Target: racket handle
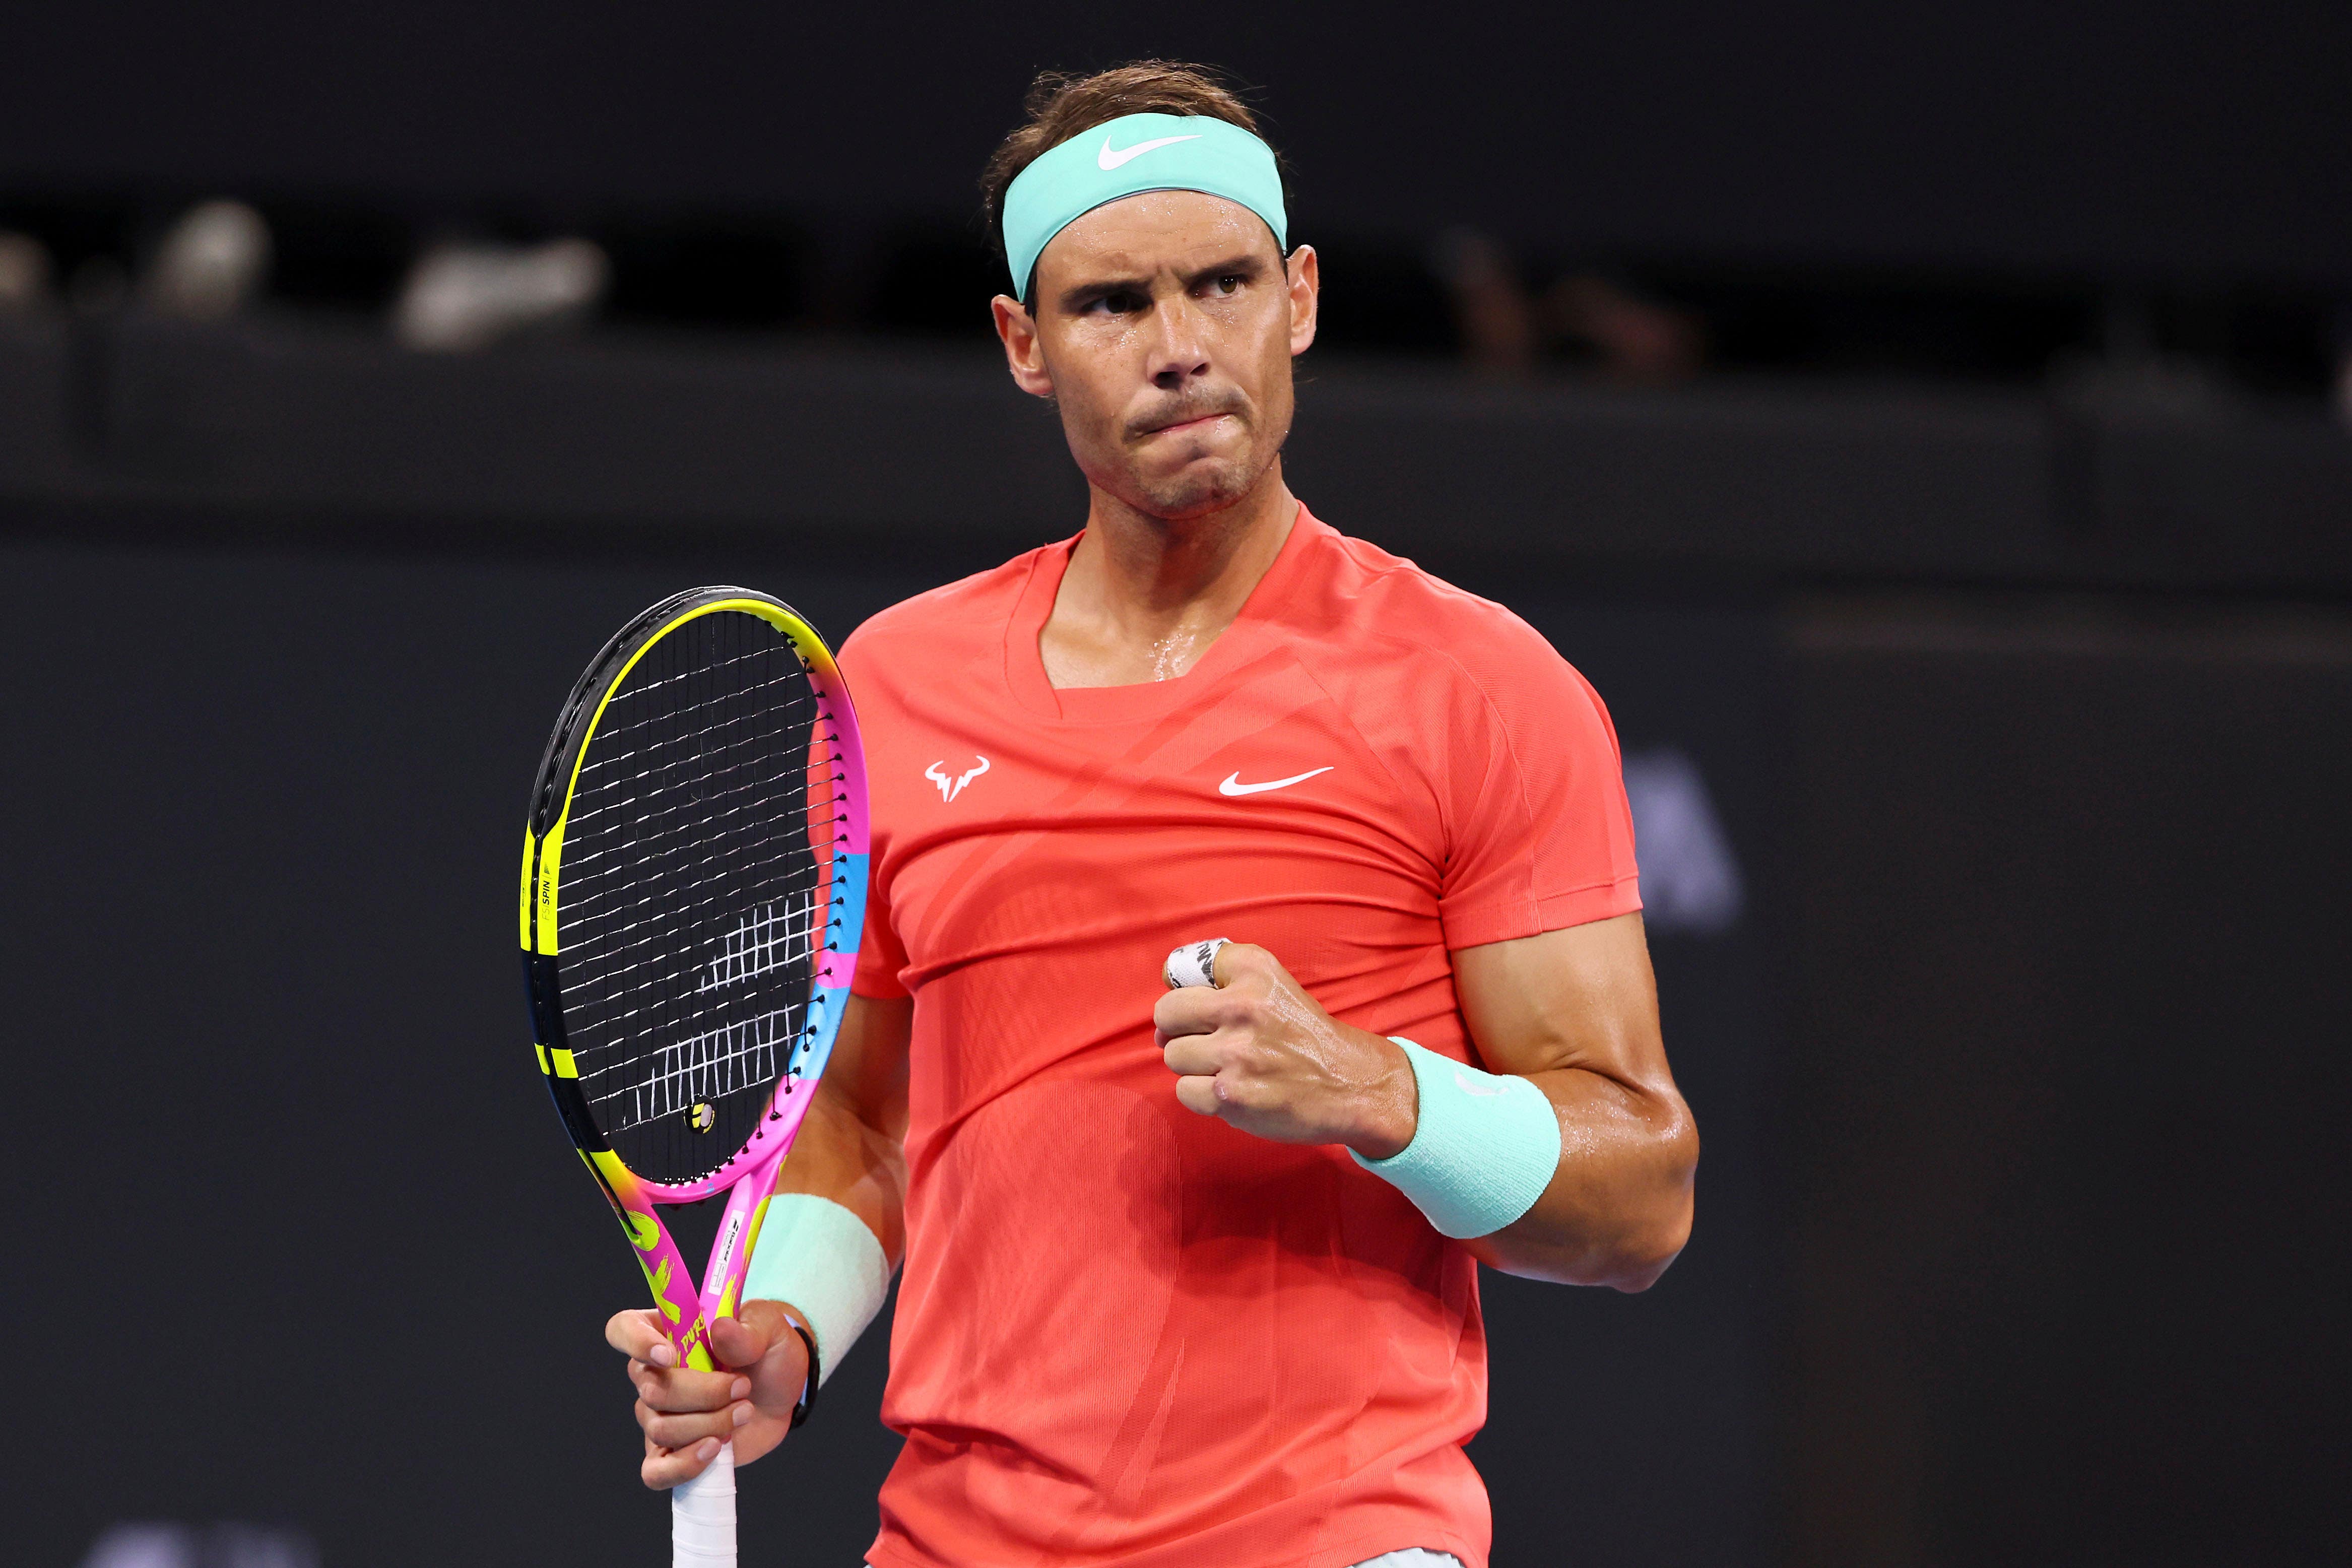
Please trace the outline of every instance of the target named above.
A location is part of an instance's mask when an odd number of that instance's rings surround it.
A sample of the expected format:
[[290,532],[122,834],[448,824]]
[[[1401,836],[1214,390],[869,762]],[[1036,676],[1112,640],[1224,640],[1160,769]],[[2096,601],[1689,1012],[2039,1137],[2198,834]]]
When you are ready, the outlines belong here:
[[673,1568],[735,1568],[737,1559],[735,1454],[730,1441],[725,1444],[700,1475],[673,1489]]

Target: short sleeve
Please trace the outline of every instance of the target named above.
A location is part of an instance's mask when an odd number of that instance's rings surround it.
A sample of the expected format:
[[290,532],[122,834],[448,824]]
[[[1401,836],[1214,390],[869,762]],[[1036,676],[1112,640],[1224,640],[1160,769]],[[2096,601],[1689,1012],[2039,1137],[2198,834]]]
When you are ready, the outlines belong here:
[[[910,994],[899,979],[908,963],[906,949],[894,930],[888,885],[883,873],[886,838],[877,826],[873,835],[865,920],[851,989],[853,994],[877,999],[898,999]],[[890,687],[880,668],[868,668],[866,656],[871,647],[868,626],[862,626],[845,641],[836,656],[852,694],[866,693],[866,700],[859,704],[861,729],[871,725],[890,701]]]
[[1447,742],[1437,759],[1437,788],[1447,845],[1439,904],[1446,944],[1451,951],[1520,938],[1630,913],[1642,908],[1632,823],[1614,729],[1597,691],[1530,626],[1502,611],[1493,636],[1454,644],[1455,680],[1431,684],[1445,690],[1442,731]]

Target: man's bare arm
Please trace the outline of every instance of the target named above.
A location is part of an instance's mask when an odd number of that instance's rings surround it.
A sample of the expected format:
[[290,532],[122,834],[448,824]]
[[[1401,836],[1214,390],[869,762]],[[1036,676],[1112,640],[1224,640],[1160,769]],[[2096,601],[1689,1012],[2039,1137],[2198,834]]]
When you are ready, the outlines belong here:
[[1683,1247],[1691,1228],[1698,1142],[1696,1124],[1668,1070],[1642,917],[1630,914],[1540,935],[1461,950],[1453,954],[1459,1004],[1488,1070],[1527,1077],[1542,1089],[1560,1121],[1562,1157],[1551,1182],[1528,1214],[1501,1230],[1466,1244],[1485,1262],[1509,1274],[1638,1291],[1654,1282]]
[[908,1121],[908,1079],[912,1004],[908,998],[882,1000],[852,994],[831,1058],[793,1149],[779,1174],[774,1191],[822,1195],[851,1210],[874,1232],[893,1268],[904,1253],[905,1135]]
[[[725,1371],[700,1373],[682,1368],[651,1310],[617,1312],[607,1323],[607,1342],[629,1357],[628,1373],[636,1393],[635,1416],[645,1434],[644,1481],[650,1487],[669,1488],[698,1475],[731,1436],[739,1465],[759,1458],[782,1440],[807,1376],[805,1347],[784,1321],[784,1304],[750,1300],[737,1318],[712,1324],[710,1343]],[[829,1064],[774,1190],[824,1196],[849,1209],[874,1231],[893,1268],[903,1254],[904,1134],[911,1002],[851,995]]]
[[[1457,998],[1487,1068],[1526,1078],[1542,1092],[1560,1123],[1560,1158],[1549,1184],[1525,1214],[1498,1231],[1466,1243],[1489,1266],[1529,1277],[1639,1291],[1656,1280],[1688,1237],[1697,1142],[1695,1124],[1667,1069],[1642,921],[1633,915],[1454,952]],[[1216,986],[1168,991],[1155,1005],[1154,1021],[1181,1104],[1279,1142],[1345,1144],[1370,1162],[1392,1158],[1414,1139],[1419,1090],[1411,1061],[1394,1042],[1332,1018],[1266,949],[1232,942],[1216,952]]]

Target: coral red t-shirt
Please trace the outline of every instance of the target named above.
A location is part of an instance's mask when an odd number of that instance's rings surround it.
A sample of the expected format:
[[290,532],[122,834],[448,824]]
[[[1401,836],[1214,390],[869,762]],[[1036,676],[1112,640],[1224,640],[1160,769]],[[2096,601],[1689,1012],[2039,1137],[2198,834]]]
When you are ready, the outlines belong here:
[[1150,1022],[1164,956],[1179,942],[1222,935],[1267,947],[1336,1017],[1472,1061],[1448,951],[1597,921],[1639,908],[1633,846],[1613,729],[1596,694],[1540,636],[1511,614],[1300,512],[1277,559],[1234,623],[1182,679],[1123,688],[1054,689],[1037,648],[1075,539],[906,602],[866,624],[841,654],[866,739],[875,825],[870,919],[854,988],[867,996],[913,995],[907,1247],[883,1416],[908,1439],[884,1489],[872,1563],[889,1565],[1328,1568],[1414,1546],[1486,1563],[1491,1526],[1484,1486],[1462,1448],[1485,1419],[1486,1366],[1473,1258],[1340,1148],[1279,1146],[1181,1109]]

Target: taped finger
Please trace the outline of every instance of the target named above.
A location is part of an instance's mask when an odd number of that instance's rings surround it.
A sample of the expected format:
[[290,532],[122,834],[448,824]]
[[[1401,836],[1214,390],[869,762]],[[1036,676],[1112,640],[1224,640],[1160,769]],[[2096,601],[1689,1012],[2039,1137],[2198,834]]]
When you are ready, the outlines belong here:
[[1229,940],[1222,937],[1182,945],[1171,952],[1163,966],[1163,979],[1170,989],[1215,986],[1214,965],[1218,951],[1228,944]]

